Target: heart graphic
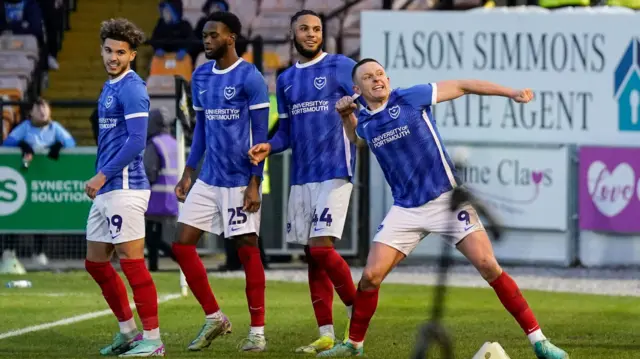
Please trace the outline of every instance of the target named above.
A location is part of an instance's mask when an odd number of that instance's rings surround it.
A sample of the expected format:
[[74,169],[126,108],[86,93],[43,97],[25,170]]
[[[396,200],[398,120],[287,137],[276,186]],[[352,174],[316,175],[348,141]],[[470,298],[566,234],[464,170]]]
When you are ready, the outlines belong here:
[[543,173],[540,171],[532,171],[531,176],[532,174],[532,179],[535,184],[539,184],[542,180],[543,176]]
[[314,86],[319,90],[320,90],[325,87],[326,83],[327,83],[326,78],[327,77],[318,77],[314,78]]
[[590,166],[587,173],[587,181],[589,194],[594,204],[602,214],[608,217],[613,217],[617,215],[626,208],[634,194],[635,178],[635,174],[633,169],[628,163],[621,163],[610,173],[606,165],[600,161],[595,161]]
[[399,105],[395,105],[389,109],[389,113],[390,115],[393,119],[397,119],[399,117],[400,113],[400,109]]

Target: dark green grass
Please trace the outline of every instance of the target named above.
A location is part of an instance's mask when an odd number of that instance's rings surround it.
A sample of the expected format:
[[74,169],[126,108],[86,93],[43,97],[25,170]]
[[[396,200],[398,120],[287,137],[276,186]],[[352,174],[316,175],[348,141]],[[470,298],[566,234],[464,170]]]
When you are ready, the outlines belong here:
[[[238,354],[235,346],[247,334],[249,322],[243,280],[213,278],[211,282],[223,310],[231,318],[234,328],[233,334],[215,341],[211,347],[200,353],[189,353],[184,349],[203,323],[203,312],[192,296],[162,303],[159,308],[162,337],[167,347],[167,356],[175,358],[231,358],[240,357],[299,358],[291,351],[296,347],[314,340],[317,333],[306,284],[271,282],[267,284],[267,333],[269,352],[260,354]],[[551,293],[526,291],[525,295],[536,313],[546,335],[570,353],[572,358],[605,359],[640,358],[640,299],[632,298]],[[3,286],[9,279],[24,279],[0,275],[0,333],[58,320],[107,308],[97,286],[86,273],[79,272],[60,274],[41,273],[29,274],[26,278],[34,283],[30,289],[8,289]],[[499,341],[513,359],[535,358],[523,333],[508,313],[503,309],[491,289],[450,289],[444,321],[454,338],[456,358],[470,359],[485,341]],[[414,345],[418,326],[426,319],[432,294],[432,287],[385,284],[382,289],[378,309],[368,333],[365,350],[369,358],[409,358]],[[0,358],[98,358],[97,349],[109,342],[118,327],[112,315],[103,317],[0,340]],[[153,275],[160,295],[178,292],[178,274],[163,273]],[[342,336],[346,319],[345,311],[336,295],[334,310],[337,335]]]

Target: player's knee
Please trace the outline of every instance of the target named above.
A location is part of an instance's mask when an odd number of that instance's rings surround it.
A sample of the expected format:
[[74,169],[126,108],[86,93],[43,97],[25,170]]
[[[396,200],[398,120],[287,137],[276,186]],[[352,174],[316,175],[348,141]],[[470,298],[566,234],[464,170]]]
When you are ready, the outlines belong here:
[[236,249],[239,249],[246,246],[249,247],[258,247],[258,237],[255,233],[251,233],[249,234],[238,236],[233,238],[235,241]]
[[333,237],[327,236],[324,236],[320,237],[314,237],[309,239],[308,246],[311,247],[333,247],[335,242],[335,238]]
[[381,271],[374,268],[365,268],[363,272],[361,280],[359,285],[360,289],[364,291],[368,290],[372,290],[380,287],[384,277],[384,273]]
[[180,224],[179,233],[177,237],[173,242],[183,245],[196,245],[198,242],[203,232],[203,231],[194,227],[181,223]]
[[485,256],[479,260],[475,265],[480,274],[487,282],[491,282],[497,278],[501,274],[502,270],[494,256]]
[[118,244],[115,248],[117,254],[120,259],[144,259],[144,249],[145,247],[144,238],[134,240]]

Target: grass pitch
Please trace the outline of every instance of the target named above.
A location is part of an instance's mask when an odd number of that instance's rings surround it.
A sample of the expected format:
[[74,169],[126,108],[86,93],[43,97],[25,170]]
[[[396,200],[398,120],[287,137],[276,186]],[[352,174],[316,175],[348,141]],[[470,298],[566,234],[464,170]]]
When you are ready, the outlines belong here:
[[[211,278],[212,286],[224,312],[231,318],[234,334],[215,340],[210,348],[198,353],[187,352],[185,348],[203,324],[203,313],[193,296],[173,300],[160,304],[160,327],[168,358],[298,358],[302,356],[292,352],[295,347],[309,343],[317,337],[317,331],[306,284],[268,281],[267,286],[267,325],[268,353],[238,353],[235,346],[248,332],[249,319],[244,290],[244,280]],[[571,358],[606,359],[640,358],[640,298],[566,294],[526,291],[525,295],[541,323],[544,333],[557,345],[569,352]],[[59,274],[45,273],[30,273],[26,277],[0,276],[0,336],[7,332],[92,312],[108,309],[98,287],[85,272]],[[445,324],[454,338],[456,358],[470,359],[485,341],[499,341],[512,359],[535,358],[526,338],[514,320],[502,307],[491,289],[455,289],[450,289],[445,316]],[[409,358],[414,345],[418,326],[424,322],[429,312],[433,288],[425,286],[383,284],[378,308],[365,342],[365,352],[369,358]],[[110,315],[0,340],[0,358],[99,358],[98,349],[109,342],[117,329],[115,319]],[[178,275],[174,273],[153,274],[160,296],[178,292]],[[346,320],[345,310],[335,294],[334,312],[336,335],[342,336]],[[34,287],[26,289],[5,288],[3,284],[12,279],[30,279]],[[439,357],[434,353],[431,358]]]

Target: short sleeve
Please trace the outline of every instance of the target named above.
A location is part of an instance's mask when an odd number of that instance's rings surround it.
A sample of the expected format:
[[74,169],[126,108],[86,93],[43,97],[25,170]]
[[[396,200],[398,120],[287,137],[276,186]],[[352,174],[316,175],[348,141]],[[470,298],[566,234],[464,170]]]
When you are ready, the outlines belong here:
[[249,109],[253,110],[265,108],[269,108],[270,104],[268,93],[268,88],[265,81],[263,76],[256,70],[254,70],[245,78],[244,88],[248,96],[249,104]]
[[200,99],[201,93],[196,81],[192,81],[192,105],[194,110],[197,111],[203,111],[203,107]]
[[124,115],[125,120],[142,117],[148,117],[149,115],[150,102],[146,87],[142,82],[133,82],[122,87],[120,94],[120,100],[123,105]]
[[365,122],[366,117],[364,117],[364,118],[358,115],[356,116],[358,121],[355,130],[356,136],[361,139],[366,140],[363,131],[366,120]]
[[344,56],[340,56],[338,60],[336,65],[337,69],[337,78],[340,85],[347,95],[353,95],[354,91],[353,90],[352,71],[356,63],[355,61],[348,57]]
[[282,75],[277,78],[276,85],[276,97],[278,116],[280,118],[288,118],[289,113],[285,95],[286,86],[284,82],[283,76]]
[[398,95],[408,102],[410,104],[415,107],[419,108],[423,108],[431,106],[437,104],[437,86],[434,82],[429,84],[426,84],[413,86],[408,88],[400,89],[397,91]]
[[356,126],[355,132],[357,137],[363,139],[364,139],[363,135],[361,133],[361,126]]

